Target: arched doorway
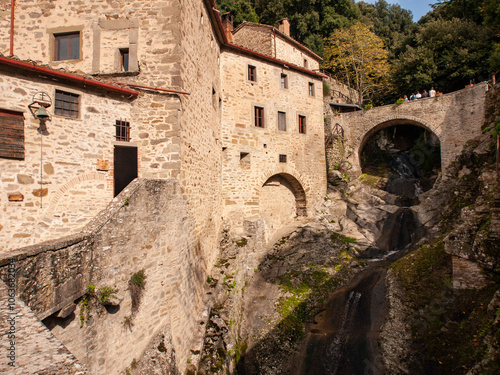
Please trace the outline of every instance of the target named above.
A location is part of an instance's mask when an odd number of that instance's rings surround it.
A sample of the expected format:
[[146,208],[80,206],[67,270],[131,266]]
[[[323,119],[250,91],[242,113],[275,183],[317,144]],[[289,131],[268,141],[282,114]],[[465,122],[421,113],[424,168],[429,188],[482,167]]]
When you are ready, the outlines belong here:
[[307,216],[306,196],[304,189],[298,180],[292,175],[285,173],[281,173],[272,176],[266,180],[260,191],[259,198],[259,205],[260,215],[266,222],[269,228],[278,229],[284,225],[288,221],[298,216]]
[[406,198],[414,198],[420,194],[432,188],[441,170],[441,147],[439,138],[429,129],[417,122],[406,120],[394,120],[377,125],[365,135],[359,149],[359,158],[362,174],[361,178],[365,178],[375,187]]

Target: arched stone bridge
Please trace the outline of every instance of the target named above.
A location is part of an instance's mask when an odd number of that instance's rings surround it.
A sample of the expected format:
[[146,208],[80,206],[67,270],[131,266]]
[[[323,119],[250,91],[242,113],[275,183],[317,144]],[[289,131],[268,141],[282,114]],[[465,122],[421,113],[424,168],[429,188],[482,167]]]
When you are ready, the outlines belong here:
[[484,123],[485,111],[485,97],[488,85],[484,83],[434,98],[427,98],[413,101],[399,105],[394,104],[374,108],[370,110],[342,114],[338,117],[333,117],[332,126],[340,125],[344,132],[345,145],[353,151],[348,160],[352,165],[351,173],[358,176],[361,172],[360,161],[360,154],[364,146],[373,134],[386,127],[394,125],[413,125],[422,127],[432,132],[439,138],[441,145],[441,162],[443,173],[449,164],[462,150],[467,141],[481,134],[481,127]]

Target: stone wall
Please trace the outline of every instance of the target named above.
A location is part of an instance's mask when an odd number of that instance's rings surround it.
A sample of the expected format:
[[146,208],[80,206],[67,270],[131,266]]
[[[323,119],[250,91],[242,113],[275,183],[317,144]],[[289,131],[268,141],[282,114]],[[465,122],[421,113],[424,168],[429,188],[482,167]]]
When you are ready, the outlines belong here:
[[[222,121],[223,171],[223,195],[225,210],[224,216],[234,224],[233,230],[242,234],[244,220],[257,217],[260,213],[259,195],[263,186],[270,177],[277,174],[288,174],[300,183],[306,194],[307,212],[312,214],[316,203],[323,195],[326,189],[324,142],[324,127],[322,113],[322,93],[321,80],[300,73],[284,70],[288,76],[288,89],[282,89],[280,85],[280,76],[284,69],[268,63],[234,53],[223,53],[222,58],[222,84],[224,88]],[[264,128],[254,126],[254,106],[264,107]],[[257,66],[257,82],[252,82],[247,80],[247,64]],[[307,116],[307,129],[305,134],[300,134],[298,128],[298,115]],[[278,130],[278,111],[286,112],[286,131]],[[308,87],[309,81],[315,84],[315,96],[309,96]],[[279,162],[279,155],[286,155],[286,163]],[[282,197],[277,195],[276,201],[280,201]]]
[[359,155],[368,139],[377,131],[388,126],[402,124],[416,125],[428,129],[438,137],[441,143],[441,162],[444,171],[449,164],[461,151],[467,141],[481,134],[481,128],[484,122],[485,111],[484,102],[487,88],[486,84],[480,84],[435,98],[429,98],[412,101],[398,105],[394,104],[374,108],[368,111],[363,111],[341,114],[339,118],[334,119],[343,127],[345,133],[346,145],[354,150],[348,161],[352,164],[351,174],[358,176],[361,172],[359,161]]
[[[4,68],[0,77],[0,108],[24,113],[24,139],[25,155],[24,160],[0,158],[0,211],[0,252],[74,233],[106,206],[113,196],[113,164],[111,159],[106,170],[99,170],[98,161],[108,158],[106,152],[112,151],[115,139],[115,123],[117,119],[130,117],[130,100],[117,95],[100,91],[37,78],[28,74],[23,74]],[[46,130],[42,136],[38,130],[40,125],[27,108],[36,92],[47,92],[54,101],[54,93],[56,89],[71,92],[80,95],[80,112],[78,118],[69,118],[54,114],[54,105],[47,110],[52,114],[52,119],[46,123]],[[22,195],[21,200],[9,201],[10,194]]]
[[9,287],[0,280],[0,328],[2,332],[0,339],[0,348],[2,355],[0,362],[0,371],[4,374],[36,374],[83,375],[88,374],[77,360],[50,332],[37,318],[24,302],[19,300],[10,300],[9,293]]
[[[300,67],[306,68],[310,70],[319,70],[319,63],[318,59],[306,53],[300,48],[295,45],[290,43],[290,41],[281,35],[276,34],[274,38],[276,45],[276,58],[282,60],[289,62]],[[307,60],[307,63],[304,61]]]
[[[80,362],[94,374],[119,374],[135,359],[139,359],[153,337],[165,327],[172,327],[172,336],[178,368],[183,372],[190,349],[197,349],[201,344],[195,336],[199,311],[195,308],[201,306],[200,294],[206,279],[206,272],[200,260],[203,256],[200,246],[194,246],[196,221],[190,216],[188,204],[183,196],[182,187],[174,180],[149,180],[137,179],[124,190],[97,218],[88,224],[78,236],[59,241],[44,243],[4,255],[0,260],[2,276],[5,280],[10,259],[14,259],[17,270],[17,295],[50,327],[52,332]],[[108,310],[97,304],[92,307],[90,320],[82,325],[79,318],[81,306],[76,306],[76,311],[65,318],[57,317],[61,308],[69,309],[84,293],[89,284],[95,285],[97,289],[107,286],[119,289],[118,296],[121,301],[119,308]],[[132,314],[129,281],[132,274],[143,269],[146,276],[142,298],[137,312]],[[131,317],[133,325],[128,327],[123,322]]]
[[273,44],[272,32],[268,27],[264,27],[250,23],[245,23],[235,30],[233,37],[233,43],[263,54],[270,56],[275,57],[274,45]]

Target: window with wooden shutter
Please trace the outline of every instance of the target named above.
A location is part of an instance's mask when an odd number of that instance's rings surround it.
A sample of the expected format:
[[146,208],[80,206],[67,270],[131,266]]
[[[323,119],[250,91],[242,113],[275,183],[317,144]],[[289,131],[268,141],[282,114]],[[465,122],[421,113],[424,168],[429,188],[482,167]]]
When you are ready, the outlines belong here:
[[264,108],[255,106],[254,109],[254,122],[256,127],[264,127]]
[[306,132],[306,117],[301,115],[298,116],[299,128],[299,133],[305,134]]
[[0,157],[4,158],[24,160],[25,156],[24,139],[24,118],[22,113],[0,109]]

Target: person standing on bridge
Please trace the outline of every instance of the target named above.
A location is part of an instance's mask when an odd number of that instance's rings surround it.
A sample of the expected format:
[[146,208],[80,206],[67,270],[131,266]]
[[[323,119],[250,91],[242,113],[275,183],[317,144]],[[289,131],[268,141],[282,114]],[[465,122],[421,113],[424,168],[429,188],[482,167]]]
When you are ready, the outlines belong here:
[[417,99],[421,99],[422,97],[421,93],[418,91],[415,97]]
[[426,98],[429,97],[429,93],[426,91],[428,90],[424,90],[423,95],[422,93],[422,98]]
[[433,86],[429,92],[429,97],[435,97],[436,93],[436,90],[435,92],[434,88]]

